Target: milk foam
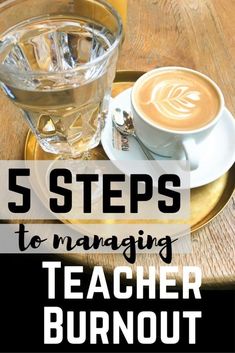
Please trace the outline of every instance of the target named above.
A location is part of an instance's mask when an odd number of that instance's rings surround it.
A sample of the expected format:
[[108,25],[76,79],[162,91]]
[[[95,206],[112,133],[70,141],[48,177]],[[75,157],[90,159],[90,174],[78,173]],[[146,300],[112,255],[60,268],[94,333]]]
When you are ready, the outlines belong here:
[[163,83],[156,84],[152,92],[150,100],[146,104],[152,103],[159,112],[163,115],[167,116],[168,118],[180,120],[185,119],[191,116],[193,112],[197,107],[196,102],[200,100],[201,94],[200,92],[195,90],[191,90],[189,86],[179,84],[175,83],[161,82]]
[[220,97],[214,85],[208,80],[202,76],[191,71],[176,69],[177,70],[156,71],[151,75],[144,77],[140,81],[135,87],[133,93],[134,103],[141,115],[156,124],[168,129],[179,130],[192,130],[200,128],[211,122],[217,115],[220,109]]

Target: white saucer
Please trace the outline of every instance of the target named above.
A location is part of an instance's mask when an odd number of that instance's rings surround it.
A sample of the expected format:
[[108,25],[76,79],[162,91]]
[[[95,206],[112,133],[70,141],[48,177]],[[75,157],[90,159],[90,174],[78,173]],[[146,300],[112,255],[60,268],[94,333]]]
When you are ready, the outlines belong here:
[[[205,185],[217,179],[228,171],[232,166],[235,161],[235,122],[231,113],[225,108],[222,118],[218,123],[212,132],[206,140],[198,145],[200,157],[200,163],[199,168],[194,171],[190,172],[190,186],[193,188]],[[125,151],[115,148],[113,141],[113,129],[114,129],[111,117],[115,108],[120,107],[129,112],[131,111],[130,97],[131,89],[129,89],[124,91],[111,101],[110,109],[110,113],[106,121],[102,134],[101,142],[106,153],[110,160],[126,161],[129,160],[145,160],[146,158],[139,145],[133,137],[128,137],[129,150]],[[162,158],[153,154],[154,158],[157,160],[162,160]]]

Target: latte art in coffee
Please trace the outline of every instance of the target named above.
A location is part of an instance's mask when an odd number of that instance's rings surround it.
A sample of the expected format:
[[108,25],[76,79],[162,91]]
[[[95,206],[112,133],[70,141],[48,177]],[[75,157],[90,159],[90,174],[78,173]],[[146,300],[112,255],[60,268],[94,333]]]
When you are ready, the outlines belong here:
[[156,124],[168,129],[179,130],[194,130],[203,127],[212,121],[216,116],[220,107],[220,100],[217,92],[214,86],[205,78],[190,71],[172,70],[164,71],[155,72],[140,83],[135,90],[134,97],[134,101],[137,108],[144,117]]
[[168,118],[175,119],[183,119],[188,118],[193,111],[197,106],[196,102],[200,100],[200,95],[201,95],[199,91],[192,91],[189,87],[178,84],[172,84],[163,82],[162,84],[156,86],[153,90],[150,101],[146,104],[153,104],[159,112],[163,115],[165,114]]

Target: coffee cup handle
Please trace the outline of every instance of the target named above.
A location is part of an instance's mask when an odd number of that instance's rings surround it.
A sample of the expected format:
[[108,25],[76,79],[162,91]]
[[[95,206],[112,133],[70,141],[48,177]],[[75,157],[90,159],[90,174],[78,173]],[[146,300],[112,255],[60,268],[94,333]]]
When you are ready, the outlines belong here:
[[199,157],[198,155],[196,143],[194,139],[192,138],[185,138],[182,142],[182,144],[186,157],[189,162],[190,166],[190,170],[192,171],[198,168],[199,164]]

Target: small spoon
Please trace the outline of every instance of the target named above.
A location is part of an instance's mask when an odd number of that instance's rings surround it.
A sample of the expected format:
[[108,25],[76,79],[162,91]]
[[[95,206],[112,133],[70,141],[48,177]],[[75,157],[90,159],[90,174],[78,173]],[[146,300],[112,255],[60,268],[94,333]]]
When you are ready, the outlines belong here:
[[[147,159],[150,160],[155,160],[155,159],[151,153],[147,148],[142,142],[136,134],[133,122],[133,117],[128,113],[126,111],[119,108],[116,108],[113,113],[112,118],[114,124],[117,130],[124,136],[133,136],[139,144]],[[158,155],[158,156],[166,158],[168,158],[164,156]]]
[[124,110],[120,109],[121,108],[116,108],[112,116],[112,119],[115,126],[118,131],[124,136],[133,136],[139,144],[141,148],[148,160],[156,160],[147,148],[138,137],[135,132],[135,130],[132,116]]

